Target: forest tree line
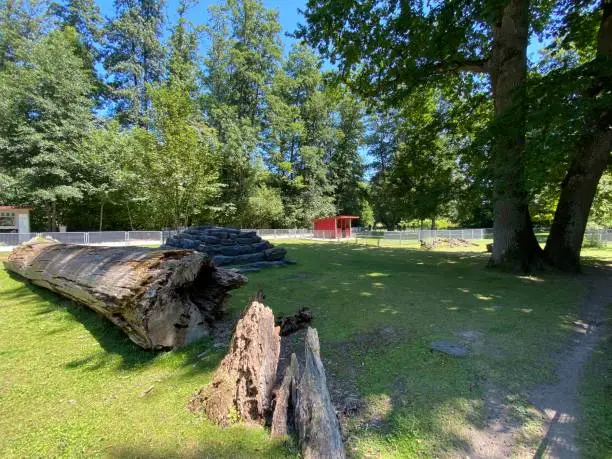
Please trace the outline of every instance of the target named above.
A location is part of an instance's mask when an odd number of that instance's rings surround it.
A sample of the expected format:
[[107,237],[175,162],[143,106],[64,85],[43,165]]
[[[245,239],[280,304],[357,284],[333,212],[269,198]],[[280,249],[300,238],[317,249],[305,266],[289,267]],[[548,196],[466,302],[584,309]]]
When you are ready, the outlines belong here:
[[[94,0],[0,0],[0,203],[32,206],[34,228],[56,229],[61,223],[71,230],[152,229],[212,222],[241,227],[309,227],[313,217],[335,214],[360,215],[363,227],[378,223],[387,228],[448,224],[478,227],[491,227],[501,213],[518,221],[509,231],[526,235],[525,225],[552,225],[569,171],[589,161],[588,151],[579,159],[578,147],[593,141],[592,127],[609,122],[609,70],[600,60],[610,47],[604,28],[609,1],[508,2],[434,2],[427,9],[418,2],[375,1],[372,9],[357,1],[310,0],[305,11],[305,23],[290,49],[285,50],[277,11],[264,8],[260,0],[223,0],[209,9],[206,24],[191,24],[187,14],[198,2],[180,0],[170,22],[164,0],[115,0],[113,17],[103,19]],[[612,178],[606,163],[595,178],[589,224],[611,225]],[[534,63],[512,58],[517,49],[524,54],[531,35],[546,42]],[[524,36],[504,48],[514,37],[502,37],[504,20],[516,21]],[[517,72],[517,80],[504,87],[506,72]],[[523,249],[533,242],[526,236]]]

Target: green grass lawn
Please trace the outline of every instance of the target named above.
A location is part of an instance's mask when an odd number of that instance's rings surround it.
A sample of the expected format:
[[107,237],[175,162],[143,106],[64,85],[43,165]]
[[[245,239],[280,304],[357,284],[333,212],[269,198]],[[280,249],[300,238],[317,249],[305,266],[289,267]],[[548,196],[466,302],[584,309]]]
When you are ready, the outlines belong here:
[[[236,317],[254,291],[264,288],[267,304],[278,314],[291,314],[304,305],[312,309],[332,392],[361,397],[365,405],[361,413],[347,424],[349,449],[357,456],[407,457],[444,455],[465,445],[465,428],[482,426],[487,413],[482,398],[487,387],[499,387],[516,409],[517,417],[530,418],[524,391],[535,384],[553,380],[554,354],[565,342],[578,311],[583,290],[578,279],[561,275],[516,276],[485,269],[486,257],[482,245],[472,247],[470,252],[423,251],[408,247],[376,247],[295,240],[274,243],[285,246],[298,265],[249,274],[249,284],[234,293],[228,312]],[[207,340],[173,352],[148,352],[140,349],[110,323],[87,309],[26,283],[0,268],[0,451],[2,457],[45,456],[141,456],[280,457],[296,454],[293,446],[270,440],[265,428],[239,426],[221,430],[185,408],[190,395],[208,382],[223,355],[223,348],[197,358],[210,344]],[[473,355],[459,360],[429,351],[431,340],[451,339],[468,345]],[[592,250],[591,259],[612,261],[611,250]]]
[[[612,336],[608,336],[595,350],[594,354],[585,371],[585,376],[582,381],[580,392],[583,409],[584,423],[579,426],[578,433],[584,457],[591,458],[609,459],[612,455]],[[612,327],[612,308],[608,308],[608,313],[606,318],[608,330]]]

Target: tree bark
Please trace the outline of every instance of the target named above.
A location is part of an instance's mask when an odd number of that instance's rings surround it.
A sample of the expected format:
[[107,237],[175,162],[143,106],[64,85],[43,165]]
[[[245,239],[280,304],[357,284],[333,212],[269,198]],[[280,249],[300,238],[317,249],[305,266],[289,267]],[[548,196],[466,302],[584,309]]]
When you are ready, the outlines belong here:
[[295,424],[295,415],[294,411],[297,393],[297,385],[300,374],[300,368],[295,352],[291,357],[290,365],[285,370],[284,376],[280,387],[277,391],[274,410],[271,425],[271,436],[275,438],[287,435],[294,434],[296,429]]
[[122,329],[134,343],[146,349],[172,348],[182,346],[210,333],[213,323],[220,315],[229,290],[242,286],[248,281],[245,277],[232,271],[216,268],[205,254],[183,250],[165,250],[134,247],[103,247],[81,246],[50,243],[23,244],[15,249],[4,263],[7,269],[31,280],[34,284],[44,287],[87,306],[107,318]]
[[527,63],[526,52],[528,41],[529,15],[529,0],[509,0],[501,12],[498,20],[493,26],[493,44],[491,57],[487,65],[491,78],[494,103],[494,138],[492,148],[492,166],[494,190],[494,240],[493,251],[489,264],[493,266],[502,266],[513,270],[526,271],[533,269],[540,257],[541,251],[534,234],[528,210],[528,197],[525,186],[525,168],[524,164],[526,119],[525,86],[527,74]]
[[225,427],[238,420],[255,423],[263,423],[272,406],[272,390],[275,382],[280,351],[280,327],[276,327],[272,310],[263,304],[263,295],[259,295],[245,309],[236,325],[229,350],[216,372],[211,384],[202,388],[190,403],[190,408],[194,410],[204,409],[208,418]]
[[320,348],[317,330],[309,327],[305,339],[305,365],[295,389],[295,425],[303,457],[307,459],[341,459],[345,457],[345,452],[339,422],[334,410],[327,387],[325,372],[320,356]]
[[103,224],[103,210],[105,201],[103,198],[101,202],[100,212],[99,227],[99,231],[102,232]]
[[345,453],[340,426],[337,416],[328,391],[324,368],[321,360],[318,335],[317,330],[309,327],[305,339],[305,361],[303,370],[299,365],[296,354],[292,354],[290,364],[286,369],[284,377],[276,397],[276,403],[272,420],[271,431],[273,438],[296,432],[303,458],[310,459],[341,459],[345,457]]
[[[545,253],[548,262],[554,266],[565,271],[576,272],[580,271],[580,254],[589,213],[601,176],[609,164],[612,147],[612,110],[608,107],[593,114],[592,122],[579,144],[572,159],[567,173],[561,185],[561,192],[550,233],[546,244]],[[593,86],[585,96],[594,99],[601,96],[601,91],[609,91],[612,84],[612,6],[611,0],[602,0],[602,17],[598,35],[597,54],[594,68],[600,72]]]

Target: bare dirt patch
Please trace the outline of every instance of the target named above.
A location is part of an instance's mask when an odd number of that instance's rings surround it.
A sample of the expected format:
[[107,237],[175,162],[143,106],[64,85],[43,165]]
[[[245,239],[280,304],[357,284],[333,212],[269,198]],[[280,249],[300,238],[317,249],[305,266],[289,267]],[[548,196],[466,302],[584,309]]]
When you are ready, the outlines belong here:
[[558,383],[539,387],[532,392],[531,401],[548,419],[548,429],[536,452],[538,456],[558,458],[572,458],[580,456],[580,449],[576,442],[576,428],[581,419],[581,408],[579,404],[579,384],[585,366],[600,341],[605,338],[604,319],[606,306],[612,303],[612,270],[596,269],[588,269],[584,280],[587,290],[580,321],[575,321],[572,342],[563,354],[559,356],[557,369]]
[[[557,383],[537,386],[530,391],[528,399],[532,406],[525,407],[520,416],[516,416],[516,410],[509,394],[504,394],[495,387],[485,385],[484,403],[487,411],[485,427],[480,429],[473,426],[466,426],[464,434],[470,445],[467,455],[471,458],[541,457],[565,459],[580,457],[580,450],[576,440],[576,426],[580,422],[579,387],[582,371],[600,340],[605,338],[603,323],[606,306],[612,302],[612,274],[611,270],[589,268],[583,278],[587,292],[584,301],[580,319],[575,322],[571,342],[557,357]],[[477,343],[482,337],[478,337],[473,341]]]

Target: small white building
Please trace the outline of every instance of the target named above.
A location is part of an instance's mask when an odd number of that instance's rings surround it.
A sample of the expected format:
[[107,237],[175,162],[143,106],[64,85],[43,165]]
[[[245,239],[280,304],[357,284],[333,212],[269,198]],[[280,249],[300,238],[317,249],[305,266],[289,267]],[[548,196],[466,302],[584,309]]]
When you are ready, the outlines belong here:
[[0,206],[0,232],[7,232],[30,233],[30,223],[29,214],[31,209],[27,208],[10,206]]

